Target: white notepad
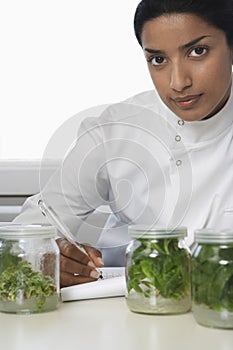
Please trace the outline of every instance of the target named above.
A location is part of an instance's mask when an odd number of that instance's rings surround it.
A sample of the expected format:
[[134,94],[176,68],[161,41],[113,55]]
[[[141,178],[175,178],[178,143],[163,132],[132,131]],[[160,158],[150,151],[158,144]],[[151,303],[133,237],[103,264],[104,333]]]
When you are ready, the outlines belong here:
[[68,287],[61,288],[61,299],[64,303],[64,301],[80,300],[86,299],[105,298],[110,297],[125,296],[126,290],[125,271],[125,267],[107,267],[107,268],[101,268],[103,279],[99,279],[98,281],[87,283],[77,285]]

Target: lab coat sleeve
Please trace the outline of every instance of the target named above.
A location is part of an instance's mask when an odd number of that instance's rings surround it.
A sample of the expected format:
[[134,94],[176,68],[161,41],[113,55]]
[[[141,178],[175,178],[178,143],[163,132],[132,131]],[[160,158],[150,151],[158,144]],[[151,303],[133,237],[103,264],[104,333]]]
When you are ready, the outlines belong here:
[[[38,204],[38,200],[42,199],[47,205],[52,207],[64,222],[79,241],[84,241],[94,245],[97,240],[106,220],[106,214],[102,221],[98,218],[96,228],[93,219],[90,225],[86,229],[85,237],[80,237],[79,230],[83,223],[87,223],[87,219],[98,207],[108,205],[108,198],[109,184],[104,155],[104,143],[102,140],[101,126],[97,123],[97,118],[88,118],[82,123],[77,140],[74,146],[65,158],[61,165],[48,181],[40,193],[27,199],[23,206],[21,213],[14,220],[15,223],[48,223],[47,219],[41,214]],[[90,236],[88,230],[92,232]]]

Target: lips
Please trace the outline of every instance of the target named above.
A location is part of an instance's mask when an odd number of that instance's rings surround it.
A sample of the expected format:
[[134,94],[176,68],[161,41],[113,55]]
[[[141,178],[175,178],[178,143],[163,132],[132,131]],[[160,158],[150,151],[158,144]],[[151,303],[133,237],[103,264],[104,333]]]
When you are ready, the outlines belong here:
[[200,98],[201,98],[202,94],[197,94],[199,95],[189,95],[177,98],[172,99],[172,100],[176,105],[177,106],[182,109],[188,109],[192,107],[199,102]]

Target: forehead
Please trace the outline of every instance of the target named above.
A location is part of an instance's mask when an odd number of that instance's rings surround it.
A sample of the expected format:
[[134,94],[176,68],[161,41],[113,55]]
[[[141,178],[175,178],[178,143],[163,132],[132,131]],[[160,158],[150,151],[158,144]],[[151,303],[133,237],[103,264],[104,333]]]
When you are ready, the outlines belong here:
[[195,15],[189,14],[171,14],[160,16],[145,23],[142,33],[142,43],[143,47],[151,47],[160,45],[164,46],[173,44],[177,46],[182,45],[198,37],[202,36],[221,37],[225,36],[224,32],[206,22],[206,21]]

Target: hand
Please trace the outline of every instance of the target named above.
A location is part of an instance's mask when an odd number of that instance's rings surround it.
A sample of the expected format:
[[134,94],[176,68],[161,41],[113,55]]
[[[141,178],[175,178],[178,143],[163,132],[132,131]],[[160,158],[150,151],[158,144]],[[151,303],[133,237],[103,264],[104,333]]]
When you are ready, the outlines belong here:
[[98,279],[100,274],[96,269],[96,267],[103,267],[104,265],[102,260],[100,251],[92,247],[87,245],[82,244],[88,255],[87,255],[82,252],[76,247],[64,238],[60,238],[56,240],[56,241],[60,250],[60,286],[64,287],[84,283],[94,281]]

